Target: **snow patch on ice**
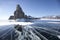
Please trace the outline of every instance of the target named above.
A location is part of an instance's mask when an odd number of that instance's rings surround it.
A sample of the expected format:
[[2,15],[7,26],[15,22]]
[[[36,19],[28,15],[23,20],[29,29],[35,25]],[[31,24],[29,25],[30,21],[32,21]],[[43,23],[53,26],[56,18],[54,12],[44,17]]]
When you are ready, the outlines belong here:
[[15,25],[13,24],[18,25],[16,24],[23,25],[29,25],[34,23],[28,22],[19,22],[7,20],[5,21],[0,21],[0,26],[7,25]]

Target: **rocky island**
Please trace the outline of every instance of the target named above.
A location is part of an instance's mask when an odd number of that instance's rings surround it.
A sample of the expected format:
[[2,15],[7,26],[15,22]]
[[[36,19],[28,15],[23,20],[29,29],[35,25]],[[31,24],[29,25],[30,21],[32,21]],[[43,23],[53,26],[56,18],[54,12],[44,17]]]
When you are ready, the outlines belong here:
[[23,18],[27,18],[27,14],[26,16],[25,14],[19,4],[18,4],[15,11],[14,10],[14,15],[9,17],[9,21],[11,19],[18,19]]

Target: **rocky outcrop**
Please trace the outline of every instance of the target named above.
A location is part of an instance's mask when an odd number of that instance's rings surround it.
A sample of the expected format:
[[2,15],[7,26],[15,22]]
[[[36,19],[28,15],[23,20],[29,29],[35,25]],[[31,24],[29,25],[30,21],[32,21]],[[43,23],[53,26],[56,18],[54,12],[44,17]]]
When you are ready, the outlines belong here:
[[23,11],[22,12],[22,8],[18,5],[17,4],[16,11],[14,13],[14,19],[20,18],[24,18],[24,14],[25,15]]
[[17,5],[16,10],[14,12],[14,16],[10,16],[9,20],[10,19],[18,19],[23,18],[27,18],[27,15],[25,15],[21,7],[19,6],[21,5]]
[[9,20],[10,19],[14,19],[14,16],[10,16]]

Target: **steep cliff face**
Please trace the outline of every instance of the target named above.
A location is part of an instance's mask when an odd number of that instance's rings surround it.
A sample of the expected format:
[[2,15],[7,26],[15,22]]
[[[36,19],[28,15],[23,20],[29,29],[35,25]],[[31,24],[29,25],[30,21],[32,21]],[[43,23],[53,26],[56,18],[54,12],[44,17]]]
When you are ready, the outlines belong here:
[[14,11],[14,16],[15,20],[17,18],[24,18],[24,14],[25,15],[23,11],[22,12],[22,8],[18,5],[17,5],[15,13]]
[[25,18],[25,15],[21,7],[19,6],[21,5],[17,5],[16,10],[14,12],[14,16],[10,16],[9,20],[10,19],[16,19]]

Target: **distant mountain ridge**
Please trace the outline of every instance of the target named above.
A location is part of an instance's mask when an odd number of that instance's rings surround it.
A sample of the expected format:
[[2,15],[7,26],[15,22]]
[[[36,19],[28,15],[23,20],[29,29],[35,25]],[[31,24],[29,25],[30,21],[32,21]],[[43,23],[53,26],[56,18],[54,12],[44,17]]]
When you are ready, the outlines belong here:
[[49,19],[60,19],[60,16],[58,15],[56,16],[50,16],[40,17],[42,18],[46,19],[44,18]]

